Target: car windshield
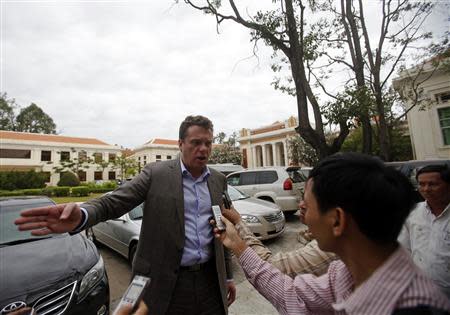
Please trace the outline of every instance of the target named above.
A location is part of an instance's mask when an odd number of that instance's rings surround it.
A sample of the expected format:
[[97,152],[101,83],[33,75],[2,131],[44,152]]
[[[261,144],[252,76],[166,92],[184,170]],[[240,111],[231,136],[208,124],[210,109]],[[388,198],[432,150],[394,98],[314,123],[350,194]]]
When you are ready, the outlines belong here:
[[143,215],[143,204],[140,204],[140,205],[136,207],[132,210],[129,213],[129,217],[133,220],[137,220],[142,219]]
[[228,193],[232,201],[240,200],[250,198],[250,196],[249,196],[235,188],[229,185],[228,186]]
[[28,203],[22,204],[18,199],[18,203],[6,202],[0,202],[0,246],[13,243],[18,243],[37,240],[37,239],[48,238],[49,236],[41,237],[43,236],[32,236],[29,231],[19,231],[17,227],[13,222],[20,216],[20,212],[24,210],[37,207],[41,207],[55,204],[47,200],[38,200],[34,203],[26,202]]
[[289,176],[292,180],[294,183],[298,183],[306,181],[309,175],[310,170],[308,169],[302,169],[298,168],[298,169],[293,168],[289,168],[291,169],[287,169]]

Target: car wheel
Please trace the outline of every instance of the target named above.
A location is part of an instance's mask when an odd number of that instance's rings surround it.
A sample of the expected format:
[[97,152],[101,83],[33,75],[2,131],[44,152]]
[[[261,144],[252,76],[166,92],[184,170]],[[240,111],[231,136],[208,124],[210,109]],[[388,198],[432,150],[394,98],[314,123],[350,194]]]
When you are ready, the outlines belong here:
[[130,265],[132,265],[136,254],[137,247],[137,243],[134,243],[131,248],[129,254],[130,252],[129,257],[129,261]]
[[87,230],[86,228],[85,235],[86,233],[86,238],[93,242],[93,243],[97,243],[96,238],[95,236],[92,228],[88,228]]

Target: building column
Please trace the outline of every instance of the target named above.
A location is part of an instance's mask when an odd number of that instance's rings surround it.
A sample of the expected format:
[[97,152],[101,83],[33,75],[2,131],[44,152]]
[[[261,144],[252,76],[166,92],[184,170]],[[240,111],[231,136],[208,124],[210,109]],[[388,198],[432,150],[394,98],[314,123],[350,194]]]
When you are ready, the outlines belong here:
[[267,153],[265,144],[261,146],[262,150],[262,156],[263,160],[262,161],[262,165],[260,166],[267,166],[267,159],[266,155]]
[[284,158],[285,166],[289,166],[288,155],[286,142],[284,139],[282,142],[282,149],[284,154]]
[[277,145],[276,143],[272,143],[272,147],[274,163],[274,166],[280,166],[281,164],[279,160],[280,158],[279,149],[278,151]]
[[251,157],[252,155],[251,163],[249,163],[249,167],[252,167],[253,168],[257,166],[257,161],[256,150],[256,146],[251,146]]

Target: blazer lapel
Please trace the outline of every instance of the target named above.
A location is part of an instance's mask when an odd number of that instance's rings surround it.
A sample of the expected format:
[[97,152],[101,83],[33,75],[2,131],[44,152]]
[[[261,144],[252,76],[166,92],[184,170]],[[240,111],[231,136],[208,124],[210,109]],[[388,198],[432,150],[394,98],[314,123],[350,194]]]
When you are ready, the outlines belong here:
[[177,217],[178,219],[178,223],[180,227],[181,235],[185,235],[184,226],[184,199],[183,186],[180,161],[178,158],[175,163],[170,166],[170,173],[169,171],[170,182],[173,183],[172,189],[173,191],[173,195],[175,199]]

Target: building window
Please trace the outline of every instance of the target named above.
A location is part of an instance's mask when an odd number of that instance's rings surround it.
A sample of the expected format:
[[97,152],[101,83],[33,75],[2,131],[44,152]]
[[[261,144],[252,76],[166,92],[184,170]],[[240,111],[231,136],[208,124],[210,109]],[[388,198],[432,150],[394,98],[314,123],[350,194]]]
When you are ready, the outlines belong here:
[[139,163],[141,161],[141,157],[139,155],[138,159]]
[[86,180],[86,172],[84,171],[78,171],[77,176],[78,174],[78,177],[81,182],[85,182]]
[[48,183],[50,182],[51,172],[41,172],[41,173],[45,179],[45,182]]
[[115,161],[116,157],[116,154],[112,153],[109,153],[108,158],[110,162],[111,162]]
[[31,157],[31,150],[8,149],[7,149],[0,149],[0,158],[20,159],[30,159]]
[[41,151],[41,161],[51,161],[51,151],[43,151],[45,150]]
[[443,93],[436,96],[437,100],[438,103],[442,103],[449,102],[450,100],[450,92],[445,92],[447,93]]
[[450,145],[450,107],[445,107],[447,108],[439,108],[438,111],[439,121],[442,132],[444,145]]
[[103,172],[101,171],[95,171],[94,174],[94,180],[103,180]]
[[116,178],[116,173],[115,171],[112,171],[108,172],[108,179],[111,180],[115,180]]
[[61,151],[60,154],[60,161],[69,161],[70,159],[70,152],[68,151]]
[[156,160],[157,162],[161,161],[161,155],[156,155]]
[[103,158],[102,153],[95,153],[93,154],[94,158],[94,162],[96,163],[98,163],[102,162]]
[[81,162],[87,161],[87,152],[85,151],[81,151],[79,152],[78,153],[78,160]]
[[168,155],[166,157],[167,160],[171,160],[172,158],[172,156]]

